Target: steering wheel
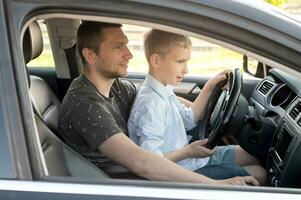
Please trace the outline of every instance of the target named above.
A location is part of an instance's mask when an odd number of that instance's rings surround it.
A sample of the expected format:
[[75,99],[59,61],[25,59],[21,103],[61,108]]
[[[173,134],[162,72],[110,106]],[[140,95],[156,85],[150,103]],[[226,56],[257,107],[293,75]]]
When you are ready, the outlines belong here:
[[[221,139],[228,126],[236,106],[238,102],[241,91],[242,85],[242,74],[238,68],[231,71],[226,74],[227,79],[219,82],[213,90],[212,94],[208,102],[201,125],[200,130],[200,137],[203,136],[208,137],[208,142],[206,145],[206,147],[211,149],[215,147]],[[224,88],[227,84],[226,89]]]

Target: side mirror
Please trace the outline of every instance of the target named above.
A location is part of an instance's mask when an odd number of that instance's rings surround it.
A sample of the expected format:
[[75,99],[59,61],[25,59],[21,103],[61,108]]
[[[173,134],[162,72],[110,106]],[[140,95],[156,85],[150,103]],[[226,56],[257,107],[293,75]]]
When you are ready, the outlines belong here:
[[265,78],[263,77],[267,76],[268,71],[270,68],[271,67],[267,66],[260,62],[256,61],[252,61],[252,63],[249,62],[249,58],[245,55],[243,57],[243,68],[245,72],[254,77],[261,78]]

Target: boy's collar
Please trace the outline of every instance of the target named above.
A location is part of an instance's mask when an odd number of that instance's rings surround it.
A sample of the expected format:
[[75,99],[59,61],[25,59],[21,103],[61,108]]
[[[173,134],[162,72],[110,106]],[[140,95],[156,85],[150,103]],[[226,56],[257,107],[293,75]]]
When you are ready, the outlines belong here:
[[149,74],[148,73],[145,79],[146,84],[147,84],[156,92],[161,96],[164,98],[168,98],[175,95],[173,92],[174,87],[170,85],[165,86],[159,81],[155,78]]

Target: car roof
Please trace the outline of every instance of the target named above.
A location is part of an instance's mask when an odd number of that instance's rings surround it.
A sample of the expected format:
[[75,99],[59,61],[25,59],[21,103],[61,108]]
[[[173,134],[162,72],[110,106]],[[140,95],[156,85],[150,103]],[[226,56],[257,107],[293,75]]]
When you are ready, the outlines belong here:
[[283,32],[289,33],[296,38],[301,38],[300,33],[301,27],[301,23],[291,15],[283,10],[265,2],[260,0],[229,0],[225,1],[221,0],[214,1],[208,0],[201,0],[203,1],[198,1],[198,3],[217,8],[218,9],[238,15],[242,17],[247,18],[259,23],[263,24],[267,26]]
[[[171,7],[184,9],[182,8],[189,5],[185,3],[192,3],[196,7],[204,6],[216,10],[220,10],[221,12],[239,16],[245,19],[260,23],[268,27],[270,27],[278,31],[283,32],[297,39],[301,40],[301,22],[296,19],[291,15],[285,11],[278,8],[261,0],[186,0],[188,1],[177,0],[165,1],[163,2],[159,0],[151,0],[142,3],[156,5],[161,6]],[[190,12],[194,12],[192,7],[186,7]],[[131,1],[140,2],[139,0],[129,0]],[[224,17],[222,20],[225,21]]]
[[[301,69],[300,59],[301,47],[301,23],[294,19],[283,11],[262,1],[256,0],[251,1],[249,0],[176,0],[125,0],[121,2],[108,1],[104,4],[95,2],[94,12],[89,11],[89,5],[83,10],[75,9],[70,12],[70,6],[65,2],[72,2],[69,0],[54,0],[50,2],[46,0],[36,0],[39,1],[44,1],[42,9],[46,9],[51,8],[55,5],[62,9],[67,9],[65,13],[56,13],[51,17],[64,17],[76,19],[103,21],[107,21],[119,23],[127,23],[137,25],[144,25],[169,31],[175,31],[204,39],[231,49],[256,59],[270,66],[276,66],[288,72],[292,72],[291,68],[300,71]],[[73,1],[72,8],[81,8],[84,4],[79,1]],[[51,18],[47,10],[47,14],[39,16],[40,19]],[[288,65],[291,69],[287,68]]]

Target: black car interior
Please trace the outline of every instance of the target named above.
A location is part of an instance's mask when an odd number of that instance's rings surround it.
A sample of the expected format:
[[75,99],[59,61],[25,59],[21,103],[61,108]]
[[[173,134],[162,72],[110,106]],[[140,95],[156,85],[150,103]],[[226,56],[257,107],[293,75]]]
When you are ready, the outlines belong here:
[[[301,171],[301,161],[300,157],[301,153],[301,114],[301,81],[279,70],[271,69],[268,76],[263,79],[256,87],[248,99],[247,112],[240,121],[244,123],[239,130],[240,134],[235,136],[239,144],[246,150],[261,160],[264,166],[267,170],[267,185],[279,187],[301,187],[301,181],[298,177]],[[141,178],[132,174],[125,169],[104,158],[104,171],[97,168],[72,149],[56,136],[57,124],[60,102],[55,94],[48,85],[42,78],[35,76],[30,76],[29,80],[30,84],[29,90],[34,112],[37,127],[46,163],[49,176],[93,177],[108,178],[108,175],[113,178]],[[26,63],[39,56],[43,48],[41,31],[37,22],[33,22],[26,31],[23,41],[23,50]]]
[[289,187],[301,187],[301,181],[298,175],[301,170],[301,161],[300,157],[301,153],[301,98],[300,100],[301,92],[301,80],[289,74],[277,69],[271,69],[267,77],[262,80],[255,89],[250,100],[250,104],[255,108],[256,112],[255,118],[252,120],[253,127],[251,127],[249,122],[246,124],[242,134],[244,138],[241,142],[246,143],[247,139],[251,141],[247,146],[254,154],[259,155],[261,154],[266,157],[266,164],[268,184],[272,186]]

